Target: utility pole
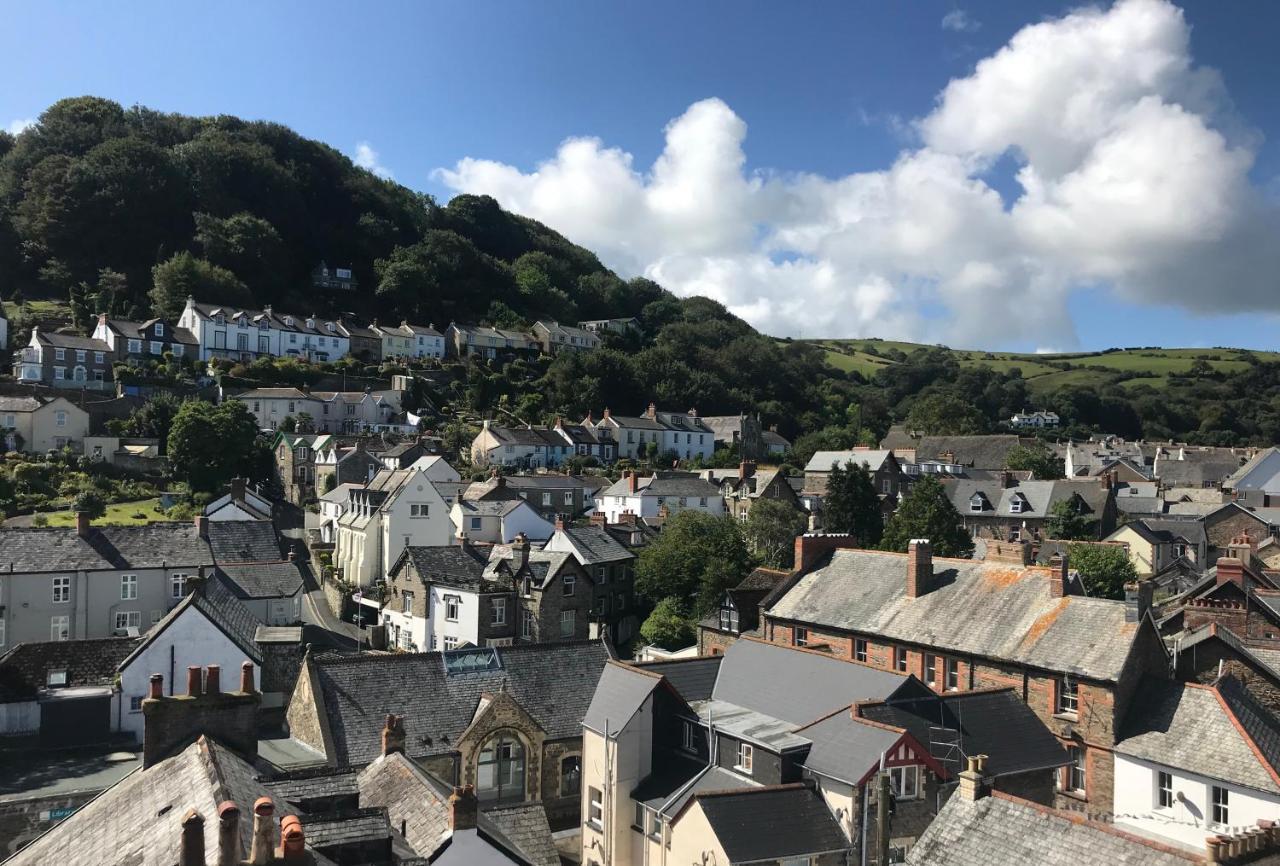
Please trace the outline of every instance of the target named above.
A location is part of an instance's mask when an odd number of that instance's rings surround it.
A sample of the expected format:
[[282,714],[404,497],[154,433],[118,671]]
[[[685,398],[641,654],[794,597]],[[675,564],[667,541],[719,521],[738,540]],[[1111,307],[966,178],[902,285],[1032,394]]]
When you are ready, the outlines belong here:
[[890,782],[888,773],[881,771],[877,776],[877,866],[887,866],[889,850],[889,827]]

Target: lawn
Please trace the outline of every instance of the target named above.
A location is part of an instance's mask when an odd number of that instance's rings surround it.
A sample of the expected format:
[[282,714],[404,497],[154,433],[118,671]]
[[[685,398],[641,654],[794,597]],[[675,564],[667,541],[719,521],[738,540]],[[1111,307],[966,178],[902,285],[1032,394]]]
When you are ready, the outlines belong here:
[[[157,510],[160,503],[159,497],[149,499],[108,505],[105,516],[94,521],[93,525],[142,525],[154,522],[170,522],[168,518]],[[75,514],[69,510],[48,512],[48,525],[52,527],[75,525]]]
[[[29,300],[26,305],[28,309],[28,313],[40,319],[61,318],[70,320],[70,307],[67,302],[54,300]],[[7,317],[11,319],[15,318],[19,310],[19,306],[11,301],[4,301],[3,304]]]
[[876,370],[895,363],[886,359],[868,355],[862,352],[853,352],[847,353],[828,349],[825,354],[825,359],[828,364],[844,372],[855,371],[867,377],[873,376]]

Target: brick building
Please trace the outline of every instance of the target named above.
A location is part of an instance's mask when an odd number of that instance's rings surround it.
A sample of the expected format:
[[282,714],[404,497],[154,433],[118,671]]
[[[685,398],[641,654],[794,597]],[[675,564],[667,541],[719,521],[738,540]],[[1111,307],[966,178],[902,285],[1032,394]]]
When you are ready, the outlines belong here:
[[799,570],[768,597],[762,605],[764,639],[780,644],[823,648],[833,655],[880,669],[913,674],[938,692],[1011,686],[1068,749],[1074,763],[1058,775],[1058,803],[1065,807],[1092,813],[1111,812],[1116,731],[1142,674],[1168,677],[1168,657],[1155,625],[1140,604],[1083,597],[1064,560],[1045,568],[932,557],[927,540],[913,541],[908,554],[838,549],[818,564],[804,548],[824,541],[818,536],[797,539]]

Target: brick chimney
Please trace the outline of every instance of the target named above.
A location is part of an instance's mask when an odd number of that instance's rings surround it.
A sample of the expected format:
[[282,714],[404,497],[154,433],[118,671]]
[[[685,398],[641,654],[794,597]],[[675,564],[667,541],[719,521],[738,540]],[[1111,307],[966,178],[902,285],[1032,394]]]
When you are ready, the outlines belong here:
[[141,702],[144,721],[143,744],[143,767],[152,766],[184,748],[200,736],[206,735],[237,751],[251,760],[257,757],[257,719],[261,696],[253,687],[254,665],[246,661],[242,669],[241,691],[235,692],[220,692],[220,671],[215,665],[213,671],[196,666],[188,667],[187,694],[168,696],[163,695],[163,675],[152,674],[148,697]]
[[179,866],[205,866],[204,819],[196,809],[192,808],[186,812],[181,822],[181,842],[178,862]]
[[555,517],[554,529],[557,531],[564,531],[566,527],[565,514],[557,513]]
[[89,513],[85,511],[76,511],[75,514],[77,535],[82,538],[88,537],[91,532],[91,519]]
[[1013,486],[1013,473],[1007,469],[1001,471],[999,475],[999,481],[1001,489],[1007,489]]
[[908,598],[917,598],[926,594],[932,589],[933,577],[933,567],[931,545],[929,539],[912,539],[909,543],[907,559],[906,594]]
[[245,499],[247,479],[243,478],[232,478],[230,484],[230,494],[233,501],[238,501],[243,502]]
[[806,534],[796,537],[795,542],[793,570],[797,572],[808,572],[830,551],[840,548],[857,548],[857,541],[854,536],[847,534]]
[[1143,619],[1151,608],[1154,592],[1154,583],[1148,580],[1125,583],[1124,589],[1126,606],[1125,611],[1125,622],[1137,622]]
[[651,402],[648,406],[644,416],[653,419],[656,417],[656,403]]
[[959,774],[959,781],[957,793],[962,799],[971,802],[984,798],[990,793],[983,779],[985,768],[986,755],[972,755],[967,757],[967,769]]
[[384,727],[381,733],[381,752],[384,757],[396,753],[404,754],[406,734],[403,722],[403,717],[392,714],[385,716]]
[[450,828],[454,831],[472,829],[476,827],[478,812],[478,802],[472,785],[463,786],[455,786],[448,802]]
[[208,517],[201,513],[194,518],[194,524],[196,527],[200,538],[206,540],[208,539]]
[[592,513],[590,517],[590,526],[603,527],[607,526],[607,516],[604,512],[597,510]]
[[1256,547],[1247,530],[1232,538],[1227,549],[1228,555],[1239,560],[1247,566],[1251,564],[1254,552]]
[[1049,574],[1050,594],[1052,598],[1062,598],[1067,594],[1068,578],[1068,565],[1067,558],[1060,553],[1055,553],[1051,557],[1049,565]]
[[253,829],[250,852],[248,863],[254,866],[266,866],[271,863],[275,853],[275,835],[274,804],[270,797],[264,796],[256,800],[253,807]]
[[1243,590],[1245,586],[1244,570],[1244,562],[1230,553],[1219,558],[1216,563],[1216,585],[1221,585],[1228,582],[1234,583]]
[[636,494],[638,487],[638,477],[635,470],[626,470],[626,476],[628,491],[632,494]]
[[739,465],[739,471],[738,476],[740,481],[754,476],[756,469],[756,465],[754,461],[742,460]]
[[239,866],[242,862],[242,847],[240,827],[240,810],[234,802],[224,801],[218,807],[219,824],[218,829],[218,857],[217,866]]

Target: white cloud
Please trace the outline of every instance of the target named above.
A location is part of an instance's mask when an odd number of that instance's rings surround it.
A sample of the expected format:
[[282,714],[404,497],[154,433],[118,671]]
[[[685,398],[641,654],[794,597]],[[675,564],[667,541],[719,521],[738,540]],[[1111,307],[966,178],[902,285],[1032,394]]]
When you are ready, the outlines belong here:
[[969,33],[977,31],[982,25],[964,10],[960,9],[954,9],[946,14],[941,20],[941,27],[945,30]]
[[[491,194],[508,208],[544,221],[598,253],[624,275],[646,274],[681,295],[707,294],[766,331],[780,335],[900,337],[959,345],[1045,345],[1067,348],[1078,343],[1066,302],[1077,287],[1107,286],[1127,300],[1226,312],[1277,307],[1272,277],[1280,268],[1276,204],[1248,181],[1258,140],[1238,122],[1217,73],[1193,66],[1188,28],[1180,11],[1165,0],[1122,0],[1109,10],[1085,9],[1024,28],[966,77],[948,82],[931,113],[913,122],[916,140],[886,169],[831,178],[745,170],[747,124],[719,99],[700,100],[666,126],[664,152],[648,170],[637,169],[630,154],[592,138],[572,138],[532,171],[471,157],[436,175],[453,190]],[[1007,203],[982,177],[1005,154],[1017,159],[1020,191]]]
[[21,133],[27,129],[35,125],[36,121],[30,118],[16,119],[10,122],[6,128],[6,131],[15,136]]
[[368,141],[359,141],[356,146],[354,161],[357,166],[368,170],[380,178],[391,179],[395,177],[389,168],[381,164],[379,154]]

